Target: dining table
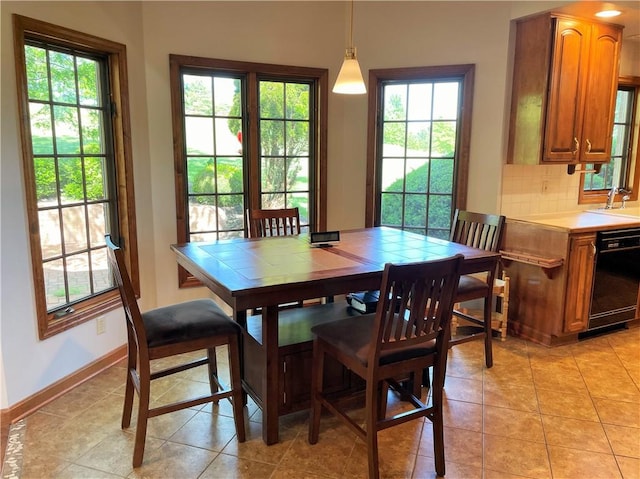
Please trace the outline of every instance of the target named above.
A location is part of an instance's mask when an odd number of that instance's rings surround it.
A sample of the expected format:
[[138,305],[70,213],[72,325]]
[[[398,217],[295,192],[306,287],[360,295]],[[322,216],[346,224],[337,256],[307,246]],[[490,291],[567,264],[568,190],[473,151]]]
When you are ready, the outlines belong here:
[[[309,232],[291,236],[222,239],[210,242],[194,242],[170,245],[178,263],[232,309],[234,318],[243,326],[243,388],[255,401],[262,410],[262,438],[266,444],[273,444],[279,441],[279,417],[293,410],[284,406],[282,394],[291,388],[281,370],[288,366],[282,352],[286,346],[298,356],[288,364],[301,370],[300,375],[310,377],[310,328],[316,320],[325,321],[337,312],[357,319],[358,313],[352,311],[342,299],[328,305],[329,310],[307,307],[292,311],[280,308],[283,304],[342,295],[353,292],[379,289],[385,264],[390,263],[400,264],[433,260],[460,254],[464,256],[461,274],[496,272],[500,254],[433,237],[389,227],[373,227],[339,231],[339,242],[319,246],[311,244]],[[288,313],[291,318],[304,318],[294,327],[283,325]],[[246,311],[259,311],[258,316],[249,316]]]

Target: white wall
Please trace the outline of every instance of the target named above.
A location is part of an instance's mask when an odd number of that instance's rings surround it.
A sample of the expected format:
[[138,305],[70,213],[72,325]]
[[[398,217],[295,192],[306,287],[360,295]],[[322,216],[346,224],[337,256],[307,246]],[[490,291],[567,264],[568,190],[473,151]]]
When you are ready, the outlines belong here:
[[0,193],[1,197],[0,260],[1,269],[0,326],[0,351],[3,369],[0,399],[0,408],[11,406],[119,347],[127,340],[121,311],[106,315],[106,334],[96,335],[95,321],[91,321],[43,341],[38,339],[27,230],[18,124],[16,79],[15,78],[11,13],[15,13],[97,35],[126,45],[128,58],[136,198],[138,213],[138,235],[141,253],[142,287],[145,302],[155,298],[155,285],[152,280],[154,262],[152,249],[144,246],[152,243],[151,186],[149,180],[148,128],[146,115],[145,72],[141,26],[141,7],[139,2],[104,3],[100,2],[2,2],[1,3],[1,97],[1,138]]
[[[230,2],[216,1],[68,2],[1,2],[1,9],[1,176],[1,246],[0,386],[0,408],[9,407],[125,343],[121,314],[109,314],[108,333],[97,337],[94,321],[43,341],[38,341],[33,299],[17,119],[11,13],[18,13],[127,44],[132,121],[137,217],[143,309],[209,294],[204,288],[178,291],[176,262],[168,246],[176,240],[174,184],[168,58],[170,53],[227,59],[328,68],[331,86],[342,61],[348,35],[348,2]],[[540,9],[538,2],[494,2],[378,1],[355,3],[354,41],[363,71],[375,68],[475,63],[476,70],[471,141],[468,207],[489,212],[499,212],[508,91],[510,18]],[[339,229],[363,226],[364,217],[367,96],[329,96],[328,167],[328,227]]]

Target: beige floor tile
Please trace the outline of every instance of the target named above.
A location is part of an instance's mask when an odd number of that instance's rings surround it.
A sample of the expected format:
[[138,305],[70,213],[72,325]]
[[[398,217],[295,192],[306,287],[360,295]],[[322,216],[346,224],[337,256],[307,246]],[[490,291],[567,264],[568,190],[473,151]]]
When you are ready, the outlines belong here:
[[25,432],[25,444],[38,444],[38,442],[44,440],[49,436],[56,434],[56,432],[68,419],[63,417],[47,413],[40,410],[26,417],[27,426]]
[[203,412],[199,412],[174,434],[169,439],[170,441],[221,452],[230,441],[237,441],[235,425],[233,418]]
[[[103,440],[83,455],[76,459],[74,463],[90,468],[114,474],[125,477],[133,471],[132,463],[134,446],[134,434],[121,431],[115,431],[107,436]],[[145,442],[145,457],[153,450],[161,447],[164,441],[153,438],[147,438]]]
[[621,456],[616,456],[616,460],[621,471],[623,479],[640,479],[640,459],[632,458]]
[[75,388],[41,408],[41,412],[46,412],[55,415],[69,418],[74,417],[91,407],[99,400],[105,397],[107,393],[99,388],[94,386],[90,381]]
[[[381,479],[410,478],[416,461],[416,455],[411,453],[402,454],[390,453],[382,447],[379,447],[379,470]],[[358,440],[356,443],[348,460],[343,475],[346,478],[364,478],[368,477],[368,460],[366,447],[364,442]]]
[[69,466],[71,462],[62,459],[54,455],[51,455],[34,444],[30,446],[30,450],[25,449],[23,454],[20,479],[47,479],[59,477],[62,470]]
[[550,390],[576,394],[583,394],[588,391],[582,375],[576,368],[566,367],[550,367],[548,368],[532,368],[533,378],[536,390],[542,389],[546,389]]
[[545,389],[539,389],[537,392],[537,397],[540,408],[540,412],[545,415],[566,417],[569,418],[582,419],[590,421],[598,421],[598,416],[591,397],[587,392],[576,394]]
[[59,473],[59,478],[88,479],[116,479],[124,477],[118,475],[98,470],[76,464],[71,464]]
[[[483,438],[481,433],[462,429],[444,427],[445,462],[470,465],[474,467],[481,468],[483,459],[482,455],[483,451],[482,445]],[[422,435],[417,455],[434,458],[433,430],[428,424],[425,424]]]
[[528,479],[532,476],[526,476],[513,474],[501,471],[494,471],[489,469],[485,469],[484,474],[484,479]]
[[600,419],[603,424],[612,424],[640,428],[640,403],[636,402],[630,402],[620,401],[603,398],[594,398],[593,401]]
[[[446,427],[444,429],[445,461],[450,461],[459,464],[464,464],[478,468],[482,468],[483,456],[483,438],[481,433],[462,429]],[[431,449],[431,454],[433,457],[433,449]]]
[[262,427],[261,423],[251,421],[245,423],[246,433],[246,440],[242,444],[235,440],[229,442],[222,452],[225,454],[236,456],[242,458],[276,465],[279,464],[287,451],[291,446],[298,433],[289,429],[281,429],[279,432],[279,442],[269,446],[265,444],[262,438]]
[[640,459],[640,429],[608,424],[604,424],[603,426],[610,443],[613,450],[614,454],[621,456],[631,457]]
[[538,400],[535,389],[532,383],[526,386],[512,386],[500,383],[493,383],[485,382],[484,389],[483,404],[491,406],[506,408],[529,412],[539,412]]
[[[549,348],[513,338],[494,342],[494,367],[486,369],[481,340],[459,345],[449,351],[444,408],[446,477],[468,479],[607,478],[640,479],[640,327],[558,347]],[[143,466],[135,470],[131,466],[137,404],[135,400],[132,426],[124,431],[120,427],[124,388],[125,366],[122,361],[26,418],[21,479],[116,477],[162,479],[269,477],[275,479],[367,478],[366,446],[335,418],[323,414],[319,444],[311,446],[307,443],[308,411],[303,411],[280,418],[280,442],[271,446],[264,445],[261,428],[262,412],[252,400],[245,409],[247,442],[237,443],[231,405],[226,399],[218,405],[209,404],[150,419]],[[430,420],[421,419],[379,433],[381,478],[435,478],[432,426]],[[208,390],[205,368],[154,381],[152,396],[153,404]],[[390,393],[389,411],[405,411],[406,405]],[[225,351],[218,351],[219,368],[224,378],[226,364]],[[356,421],[362,422],[362,409],[352,411]],[[154,368],[173,363],[169,360],[161,360]],[[425,399],[431,392],[422,388]]]
[[[279,464],[281,468],[299,472],[303,474],[307,471],[334,478],[341,477],[355,444],[355,436],[343,426],[321,428],[318,442],[313,445],[309,444],[306,436],[298,436],[291,443]],[[366,457],[364,463],[366,467]]]
[[444,393],[447,399],[469,402],[478,404],[482,404],[483,393],[482,380],[453,377],[447,377],[445,383]]
[[546,441],[548,445],[558,446],[608,454],[613,454],[602,425],[598,422],[554,416],[547,416],[543,415],[542,419]]
[[526,441],[500,436],[485,435],[484,436],[484,467],[493,471],[501,472],[533,478],[551,478],[551,472],[545,444]]
[[146,451],[142,466],[133,470],[129,477],[132,478],[148,478],[150,477],[165,478],[197,479],[212,462],[218,453],[204,449],[168,442],[166,442],[158,448]]
[[594,397],[605,398],[640,403],[640,390],[633,380],[626,371],[623,372],[618,375],[601,373],[600,371],[594,370],[588,372],[584,372],[583,376],[589,392]]
[[512,368],[508,363],[500,364],[494,364],[493,367],[484,371],[483,379],[485,385],[502,386],[530,387],[533,383],[533,377],[531,367],[523,368]]
[[[167,439],[173,435],[193,417],[197,414],[197,411],[192,409],[183,409],[171,413],[149,418],[147,426],[147,436],[154,437],[161,439]],[[132,421],[131,429],[135,431],[136,423]],[[137,411],[137,407],[134,401],[134,410]]]
[[545,438],[539,413],[533,413],[491,406],[484,406],[483,431],[486,434],[515,438],[527,441],[538,442],[544,443]]
[[526,347],[527,353],[531,359],[536,358],[546,358],[552,356],[556,358],[567,357],[573,357],[573,351],[570,345],[565,345],[553,347],[550,347],[532,342],[526,341]]
[[267,479],[271,477],[276,468],[276,465],[262,463],[224,454],[219,454],[201,475],[198,479],[218,479],[222,478],[235,479]]
[[530,359],[526,349],[520,348],[515,349],[498,347],[493,347],[493,359],[495,364],[507,364],[516,369],[526,369],[530,367]]
[[[466,464],[458,464],[447,459],[445,462],[445,477],[448,479],[482,479],[482,467],[476,467]],[[435,471],[435,465],[433,457],[417,456],[413,474],[410,478],[415,479],[434,479],[438,477]]]
[[446,400],[443,405],[443,411],[444,425],[448,427],[452,427],[480,432],[482,431],[482,405],[460,401]]
[[549,456],[554,477],[565,479],[616,479],[621,477],[617,464],[613,455],[573,449],[556,446],[549,446]]
[[579,372],[574,356],[570,354],[564,355],[560,355],[550,354],[550,352],[555,350],[555,348],[548,348],[544,351],[548,354],[533,354],[529,353],[529,359],[531,368],[536,369],[541,369],[551,371],[557,370],[566,371],[572,371]]
[[[105,428],[95,429],[83,423],[76,421],[65,421],[58,427],[54,427],[53,432],[42,437],[27,437],[27,444],[31,444],[33,450],[44,456],[56,457],[71,462],[84,454],[110,434],[109,430]],[[31,436],[28,430],[28,422],[27,421],[27,436]]]
[[326,476],[322,476],[311,472],[306,472],[301,475],[299,471],[294,471],[283,469],[277,468],[270,477],[270,479],[326,479]]

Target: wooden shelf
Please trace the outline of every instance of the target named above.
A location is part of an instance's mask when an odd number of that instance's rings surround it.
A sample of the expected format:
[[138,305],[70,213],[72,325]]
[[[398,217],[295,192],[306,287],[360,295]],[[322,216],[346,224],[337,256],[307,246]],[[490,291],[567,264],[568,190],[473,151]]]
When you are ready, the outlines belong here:
[[[354,328],[357,328],[357,319],[364,316],[348,306],[346,302],[330,303],[280,310],[278,314],[278,344],[280,348],[303,343],[310,343],[312,339],[311,328],[316,325],[349,317],[354,317]],[[247,324],[246,331],[258,344],[262,344],[262,317],[259,315],[247,316]]]
[[501,250],[500,252],[502,256],[501,260],[506,263],[513,261],[540,267],[550,280],[553,274],[553,270],[563,265],[565,260],[562,258],[551,258],[534,255],[527,253]]

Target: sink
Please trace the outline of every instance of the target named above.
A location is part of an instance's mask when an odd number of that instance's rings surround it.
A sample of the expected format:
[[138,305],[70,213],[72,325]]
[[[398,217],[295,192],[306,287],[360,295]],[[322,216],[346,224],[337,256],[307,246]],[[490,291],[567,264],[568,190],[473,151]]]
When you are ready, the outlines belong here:
[[633,207],[617,208],[609,209],[601,208],[597,209],[587,210],[587,212],[592,213],[604,214],[609,215],[622,216],[636,218],[640,218],[640,206],[631,206]]

